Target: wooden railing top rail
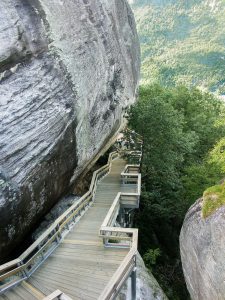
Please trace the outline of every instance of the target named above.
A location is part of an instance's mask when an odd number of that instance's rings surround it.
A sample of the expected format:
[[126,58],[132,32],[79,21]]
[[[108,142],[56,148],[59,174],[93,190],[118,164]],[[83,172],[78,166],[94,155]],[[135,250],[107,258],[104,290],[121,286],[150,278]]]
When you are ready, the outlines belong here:
[[120,199],[121,193],[118,193],[111,206],[101,226],[101,229],[99,230],[102,230],[102,228],[106,228],[108,226],[109,222],[109,221],[111,217],[115,211],[115,209],[120,201]]
[[139,172],[140,166],[139,164],[127,164],[121,174],[122,175],[124,175],[126,173],[130,173],[129,170],[130,169],[138,169]]
[[18,265],[18,263],[22,262],[21,261],[18,257],[17,259],[15,259],[6,263],[1,265],[0,268],[0,273],[3,272],[3,271]]

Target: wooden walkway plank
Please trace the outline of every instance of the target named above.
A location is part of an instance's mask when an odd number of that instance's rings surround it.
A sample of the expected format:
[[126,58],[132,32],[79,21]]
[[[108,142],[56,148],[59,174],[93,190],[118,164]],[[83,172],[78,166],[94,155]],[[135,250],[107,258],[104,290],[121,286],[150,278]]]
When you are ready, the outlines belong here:
[[68,268],[62,269],[62,267],[56,266],[55,265],[47,268],[51,272],[61,273],[64,272],[68,276],[77,276],[81,277],[79,278],[86,277],[88,281],[90,277],[91,283],[95,277],[104,281],[107,281],[107,277],[109,276],[109,273],[105,272],[96,271],[92,271],[88,269],[74,269]]
[[35,274],[34,278],[38,279],[39,281],[42,285],[52,289],[52,291],[59,289],[73,299],[74,299],[75,296],[77,296],[82,299],[88,299],[86,298],[94,299],[96,300],[99,294],[99,292],[93,291],[88,290],[88,287],[84,286],[83,286],[80,288],[70,284],[62,282],[60,279],[60,281],[52,279],[51,278],[47,280],[44,278],[43,280],[41,276],[36,276]]

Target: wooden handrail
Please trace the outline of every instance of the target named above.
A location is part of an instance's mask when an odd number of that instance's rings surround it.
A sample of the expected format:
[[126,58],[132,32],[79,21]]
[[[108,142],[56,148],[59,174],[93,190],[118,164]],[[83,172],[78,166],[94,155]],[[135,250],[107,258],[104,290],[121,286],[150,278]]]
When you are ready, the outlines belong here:
[[[89,191],[83,195],[80,199],[69,208],[60,216],[56,219],[50,227],[27,249],[17,258],[0,266],[0,293],[4,291],[13,286],[22,280],[29,278],[32,273],[37,269],[59,244],[62,238],[62,234],[65,227],[69,225],[69,223],[73,217],[78,215],[93,199],[98,181],[110,171],[111,167],[112,160],[118,156],[118,152],[112,152],[109,156],[107,164],[99,169],[93,173],[92,180],[90,186]],[[39,256],[42,258],[35,262],[33,261]],[[53,246],[49,249],[45,249],[50,246]],[[4,281],[7,279],[7,282]]]
[[16,258],[18,259],[15,259],[0,266],[0,273],[1,273],[6,270],[15,266],[16,266],[21,262],[20,259]]
[[118,193],[111,206],[101,226],[101,230],[100,228],[101,231],[102,227],[107,227],[109,225],[110,227],[110,220],[111,216],[114,216],[116,207],[117,207],[120,201],[120,199],[121,193]]

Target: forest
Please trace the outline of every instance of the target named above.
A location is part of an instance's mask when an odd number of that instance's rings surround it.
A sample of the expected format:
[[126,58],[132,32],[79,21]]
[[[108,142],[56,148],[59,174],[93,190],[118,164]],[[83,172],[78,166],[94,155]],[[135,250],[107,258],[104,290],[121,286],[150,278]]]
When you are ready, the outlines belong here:
[[[179,252],[179,234],[185,214],[190,206],[210,187],[218,189],[218,184],[225,174],[225,160],[224,156],[225,144],[224,134],[225,124],[225,107],[223,102],[209,93],[202,92],[195,88],[188,88],[180,85],[174,88],[168,88],[155,84],[140,86],[139,99],[135,105],[131,107],[129,114],[129,126],[143,137],[143,157],[141,166],[142,178],[142,192],[140,209],[135,218],[135,224],[139,229],[139,250],[144,259],[146,265],[156,278],[167,295],[169,299],[189,299],[183,276]],[[223,192],[221,198],[212,208],[206,202],[203,216],[206,216],[225,201]]]
[[225,43],[224,20],[225,9],[224,0],[213,1],[197,0],[129,0],[132,6],[137,24],[137,28],[141,45],[141,57],[142,61],[141,80],[142,84],[159,83],[164,86],[168,86],[172,87],[182,84],[189,87],[198,87],[202,90],[208,90],[219,95],[225,95],[225,82],[224,78],[225,72]]

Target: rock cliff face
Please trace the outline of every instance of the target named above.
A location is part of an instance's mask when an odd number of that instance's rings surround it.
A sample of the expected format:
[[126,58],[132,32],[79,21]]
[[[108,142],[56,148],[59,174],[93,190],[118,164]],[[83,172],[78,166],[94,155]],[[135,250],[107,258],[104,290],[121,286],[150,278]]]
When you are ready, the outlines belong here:
[[180,237],[180,245],[182,264],[186,282],[192,300],[220,300],[225,299],[225,260],[224,256],[225,250],[225,207],[220,208],[210,216],[205,219],[202,218],[201,211],[202,199],[199,199],[189,210],[185,218]]
[[119,125],[123,109],[134,102],[139,72],[139,45],[133,16],[126,0],[8,0],[0,2],[0,106],[0,218],[1,222],[0,233],[0,259],[2,260],[9,248],[15,247],[38,219],[63,195],[73,181],[98,151],[108,137]]
[[144,262],[140,255],[141,254],[138,254],[137,259],[137,300],[150,300],[148,299],[155,300],[168,300],[168,299],[161,288],[156,280],[153,275],[149,272],[145,266]]
[[[168,300],[168,299],[154,277],[147,269],[142,258],[138,252],[137,259],[137,279],[136,292],[137,292],[136,296],[137,300]],[[129,278],[128,281],[126,285],[122,290],[118,298],[118,300],[132,300],[131,289],[131,282]]]

